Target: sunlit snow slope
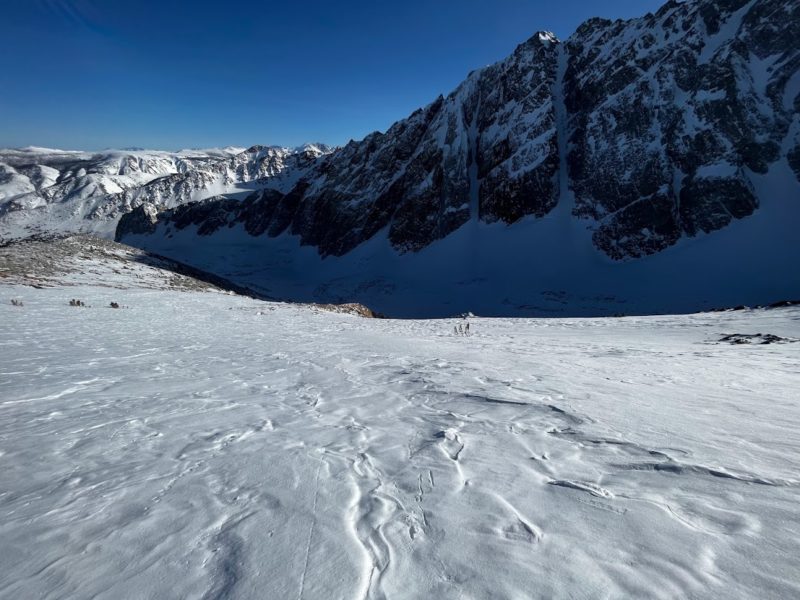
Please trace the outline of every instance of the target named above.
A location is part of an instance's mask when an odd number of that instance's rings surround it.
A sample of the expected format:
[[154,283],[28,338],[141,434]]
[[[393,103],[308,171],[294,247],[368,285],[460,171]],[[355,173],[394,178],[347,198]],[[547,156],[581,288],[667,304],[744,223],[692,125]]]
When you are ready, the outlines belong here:
[[[722,334],[759,332],[800,339],[800,308],[663,317],[573,320],[472,319],[470,338],[452,335],[454,321],[369,320],[216,293],[166,291],[130,287],[136,273],[108,275],[102,288],[65,275],[65,285],[40,289],[5,284],[0,295],[0,598],[686,598],[787,598],[800,596],[797,543],[800,538],[800,435],[800,343],[762,345],[719,343]],[[93,308],[69,308],[66,301],[77,296]],[[104,308],[113,300],[128,308]]]
[[112,238],[119,216],[137,207],[174,207],[190,201],[223,195],[230,197],[246,195],[257,189],[279,189],[291,187],[317,157],[331,151],[328,146],[309,144],[295,149],[255,145],[247,149],[232,147],[172,152],[145,150],[107,150],[95,153],[32,147],[17,149],[0,149],[0,242],[41,234],[88,232]]

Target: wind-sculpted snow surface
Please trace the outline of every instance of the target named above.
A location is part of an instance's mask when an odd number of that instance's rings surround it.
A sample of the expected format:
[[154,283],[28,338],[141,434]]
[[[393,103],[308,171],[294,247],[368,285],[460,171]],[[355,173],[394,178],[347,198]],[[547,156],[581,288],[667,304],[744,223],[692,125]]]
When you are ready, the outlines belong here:
[[[669,317],[574,320],[471,319],[471,337],[452,335],[454,321],[371,320],[214,293],[121,289],[130,276],[121,274],[114,289],[83,284],[42,289],[5,284],[0,294],[0,598],[526,598],[617,597],[788,598],[800,595],[797,561],[800,438],[800,363],[796,341],[770,345],[719,343],[724,334],[772,334],[787,340],[800,339],[800,308],[789,308]],[[123,309],[67,307],[70,297],[80,297],[96,308],[119,302]]]

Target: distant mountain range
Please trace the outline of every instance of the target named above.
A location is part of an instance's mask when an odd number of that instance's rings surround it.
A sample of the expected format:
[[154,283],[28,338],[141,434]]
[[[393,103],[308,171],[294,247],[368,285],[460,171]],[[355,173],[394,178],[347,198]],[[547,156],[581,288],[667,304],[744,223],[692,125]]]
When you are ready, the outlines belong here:
[[176,152],[152,151],[135,148],[97,152],[66,151],[34,147],[0,150],[0,239],[15,239],[38,233],[61,232],[92,232],[112,238],[119,216],[141,205],[168,207],[221,194],[246,195],[264,187],[289,190],[318,156],[331,152],[332,148],[322,144],[310,144],[297,148],[254,146],[248,149],[233,147],[218,149],[181,150]]
[[[116,231],[117,239],[166,254],[282,297],[312,301],[359,301],[392,315],[443,315],[468,310],[490,314],[598,314],[697,310],[717,305],[772,301],[800,295],[800,246],[795,241],[800,210],[800,3],[781,0],[691,0],[667,3],[654,14],[627,21],[590,19],[565,41],[539,31],[503,61],[471,73],[457,89],[382,132],[330,152],[328,148],[298,150],[256,149],[222,158],[175,159],[174,174],[112,191],[76,214],[110,224],[124,212]],[[34,198],[47,195],[54,174],[18,167],[4,155],[7,188],[16,176],[27,178]],[[41,222],[32,209],[18,195],[2,204],[15,206],[22,222]],[[252,184],[252,194],[224,195]],[[14,210],[0,209],[3,228]]]

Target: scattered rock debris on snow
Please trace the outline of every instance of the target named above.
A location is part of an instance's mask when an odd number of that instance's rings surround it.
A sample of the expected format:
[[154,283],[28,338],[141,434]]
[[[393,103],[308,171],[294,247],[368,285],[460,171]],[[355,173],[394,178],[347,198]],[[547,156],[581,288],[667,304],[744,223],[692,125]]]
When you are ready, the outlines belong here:
[[309,306],[320,310],[344,314],[349,314],[369,318],[384,318],[384,316],[371,310],[362,304],[356,303],[345,303],[341,304],[313,304]]
[[260,298],[264,296],[230,282],[223,278],[157,255],[135,248],[93,236],[77,234],[65,236],[51,235],[10,242],[0,246],[0,282],[13,283],[35,287],[89,283],[121,288],[134,287],[191,291],[231,292]]
[[764,334],[760,333],[752,334],[741,334],[740,333],[723,335],[719,340],[721,342],[726,342],[732,344],[748,344],[765,345],[770,344],[796,342],[796,339],[782,337],[772,334]]
[[[56,286],[100,282],[106,287],[164,289],[183,291],[201,291],[238,294],[264,300],[271,299],[266,295],[202,270],[133,247],[88,235],[78,234],[65,236],[51,235],[10,242],[0,246],[0,282],[15,283],[33,287]],[[373,318],[385,317],[360,303],[318,304],[304,304],[319,310]],[[70,299],[69,306],[87,306],[82,300]]]

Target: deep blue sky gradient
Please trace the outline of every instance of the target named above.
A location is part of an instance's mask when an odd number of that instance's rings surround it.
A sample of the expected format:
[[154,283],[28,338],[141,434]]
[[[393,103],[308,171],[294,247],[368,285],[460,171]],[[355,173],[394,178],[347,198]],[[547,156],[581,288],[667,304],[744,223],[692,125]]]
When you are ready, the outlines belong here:
[[255,144],[297,145],[311,140],[340,145],[375,130],[382,130],[442,93],[450,92],[471,70],[498,61],[538,30],[550,30],[563,39],[588,17],[631,18],[657,9],[662,0],[414,0],[305,0],[301,2],[240,0],[0,0],[0,148],[33,145],[78,149],[137,146],[166,149]]

